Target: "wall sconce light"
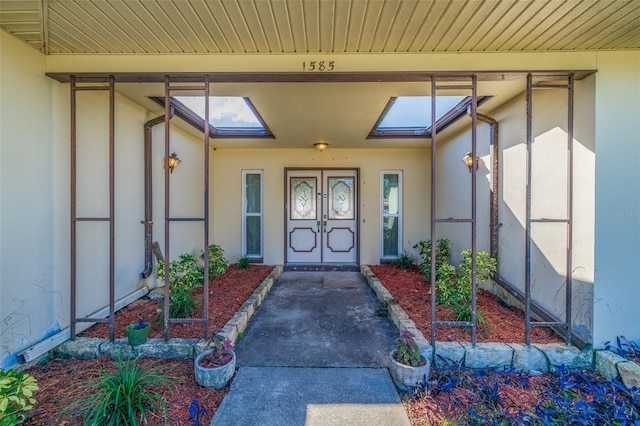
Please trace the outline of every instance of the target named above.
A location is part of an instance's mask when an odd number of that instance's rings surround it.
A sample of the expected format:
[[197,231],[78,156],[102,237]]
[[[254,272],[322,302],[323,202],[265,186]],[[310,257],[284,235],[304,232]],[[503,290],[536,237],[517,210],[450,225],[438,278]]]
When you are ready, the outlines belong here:
[[181,160],[180,160],[175,152],[174,152],[168,157],[167,161],[167,165],[171,173],[173,172],[174,168],[178,166],[181,162]]
[[464,158],[461,159],[464,165],[468,167],[470,174],[472,171],[475,162],[475,168],[477,171],[479,160],[477,156],[474,161],[472,154],[471,152],[467,152]]
[[324,151],[328,146],[328,144],[323,142],[319,142],[314,144],[314,147],[320,151]]

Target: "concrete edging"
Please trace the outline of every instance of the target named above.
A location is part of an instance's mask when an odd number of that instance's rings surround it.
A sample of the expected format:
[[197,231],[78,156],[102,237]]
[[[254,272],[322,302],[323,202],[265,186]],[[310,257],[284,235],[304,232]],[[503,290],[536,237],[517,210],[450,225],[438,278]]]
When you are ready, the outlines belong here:
[[[182,339],[174,338],[167,341],[163,339],[149,339],[145,344],[134,347],[129,346],[126,339],[116,339],[113,343],[101,338],[93,338],[79,337],[74,340],[68,340],[50,351],[50,356],[54,358],[67,358],[90,359],[105,355],[115,358],[119,355],[129,358],[138,356],[167,359],[193,359],[203,351],[206,341],[202,339]],[[239,309],[220,331],[219,335],[229,339],[235,344],[238,337],[245,329],[249,320],[257,310],[270,291],[274,283],[283,271],[282,265],[276,265],[269,274],[254,291],[250,297],[243,303]]]
[[407,329],[413,333],[420,348],[421,354],[430,360],[432,365],[437,366],[439,357],[462,362],[463,366],[476,369],[491,368],[514,368],[518,370],[543,373],[553,371],[561,365],[571,368],[579,368],[593,370],[609,380],[619,379],[629,388],[640,385],[640,366],[610,351],[602,350],[581,350],[561,344],[532,344],[528,346],[517,343],[477,343],[474,348],[470,343],[448,342],[435,342],[435,352],[430,343],[367,265],[361,265],[361,272],[398,330]]

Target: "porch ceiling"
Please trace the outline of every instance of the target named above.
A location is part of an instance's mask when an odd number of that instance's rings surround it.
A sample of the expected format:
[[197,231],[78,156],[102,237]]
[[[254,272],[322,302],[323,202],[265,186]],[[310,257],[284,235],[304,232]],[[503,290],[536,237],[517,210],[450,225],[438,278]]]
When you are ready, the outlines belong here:
[[555,1],[489,0],[479,1],[455,0],[189,0],[104,1],[2,0],[0,4],[0,28],[46,54],[167,54],[200,53],[205,54],[288,53],[348,53],[507,52],[640,49],[640,0],[573,0]]

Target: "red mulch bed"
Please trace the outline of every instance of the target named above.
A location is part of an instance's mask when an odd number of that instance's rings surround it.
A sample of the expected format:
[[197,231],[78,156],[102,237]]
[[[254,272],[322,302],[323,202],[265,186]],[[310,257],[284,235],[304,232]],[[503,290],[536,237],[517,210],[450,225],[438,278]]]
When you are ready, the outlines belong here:
[[[113,361],[105,357],[92,360],[56,360],[31,368],[28,372],[37,378],[40,389],[35,395],[38,402],[25,423],[29,425],[71,425],[68,418],[58,419],[58,413],[73,400],[78,383],[97,377],[96,372],[113,369]],[[157,363],[169,367],[169,374],[177,377],[178,381],[163,394],[169,410],[169,424],[180,426],[193,424],[189,419],[189,407],[193,399],[197,399],[208,412],[200,417],[202,426],[209,424],[222,399],[228,392],[228,388],[217,390],[200,387],[194,380],[193,360],[157,360],[143,359],[142,364]],[[223,327],[271,270],[270,266],[254,265],[248,270],[241,270],[233,265],[227,273],[214,279],[210,286],[210,334]],[[428,287],[421,272],[413,270],[404,270],[388,266],[371,266],[374,272],[428,339],[430,335],[430,305]],[[522,312],[503,306],[494,296],[484,291],[480,291],[477,306],[491,326],[486,335],[478,333],[478,341],[511,342],[524,342],[524,327]],[[463,414],[471,403],[471,395],[464,395],[464,390],[416,400],[407,399],[403,402],[414,425],[442,424],[443,419],[451,419]],[[162,302],[141,299],[116,313],[116,338],[124,338],[126,326],[141,319],[152,323],[151,337],[162,337],[163,329],[161,312]],[[516,406],[524,410],[534,405],[540,396],[536,394],[537,382],[543,383],[547,379],[543,376],[530,379],[532,385],[528,390],[505,387],[503,399],[513,400]],[[171,324],[169,337],[202,338],[204,331],[201,324]],[[470,341],[470,332],[459,327],[439,327],[436,335],[438,340]],[[556,335],[545,329],[533,328],[531,341],[540,343],[562,342]],[[108,325],[97,324],[80,334],[84,336],[104,338],[108,337]],[[152,415],[147,424],[152,426],[165,424],[160,417]],[[438,320],[453,320],[449,313],[438,308]],[[196,316],[202,316],[202,293],[196,296],[200,304]]]
[[[395,266],[370,266],[371,269],[428,340],[431,335],[431,309],[430,286],[426,284],[425,276],[417,269],[401,269]],[[476,300],[477,310],[484,316],[487,326],[477,332],[477,342],[524,343],[524,313],[519,309],[507,306],[500,302],[496,296],[484,290],[480,289]],[[436,341],[448,341],[471,342],[471,333],[468,328],[439,326],[436,330]],[[562,339],[551,330],[547,328],[533,327],[531,331],[531,343],[564,343]],[[436,306],[436,317],[438,321],[455,321],[455,316],[443,306]]]
[[[34,395],[38,402],[28,416],[26,425],[71,425],[69,418],[57,419],[60,410],[68,406],[75,398],[75,392],[79,383],[99,376],[96,371],[108,370],[113,371],[113,361],[106,357],[91,360],[66,360],[56,359],[28,370],[37,379],[40,389]],[[193,360],[158,360],[144,359],[140,362],[144,365],[156,363],[169,368],[168,374],[178,378],[177,382],[168,390],[164,391],[164,400],[168,407],[169,425],[184,426],[194,424],[189,419],[189,407],[195,398],[208,412],[200,417],[202,426],[209,424],[222,399],[228,393],[229,387],[219,390],[201,387],[195,382]],[[238,269],[236,265],[231,265],[226,274],[214,278],[209,285],[210,319],[210,334],[222,328],[272,270],[273,266],[263,265],[253,265],[247,270]],[[129,305],[116,313],[116,338],[126,338],[126,326],[141,319],[152,323],[151,337],[163,337],[162,301],[153,301],[143,298]],[[203,324],[171,324],[169,337],[194,338],[203,338]],[[96,324],[83,332],[80,336],[104,338],[108,338],[108,326],[104,324]],[[165,424],[161,417],[152,415],[147,425],[152,426]],[[195,317],[202,317],[202,289],[196,295],[199,305]]]
[[[227,273],[216,277],[209,283],[209,311],[210,337],[216,331],[222,328],[238,309],[250,296],[256,288],[272,270],[273,266],[263,265],[253,265],[247,270],[240,269],[234,264],[229,267]],[[126,338],[126,327],[132,323],[136,323],[140,320],[151,322],[150,338],[160,338],[164,336],[164,318],[162,313],[163,299],[153,301],[143,298],[134,302],[116,313],[115,338]],[[204,338],[203,324],[195,323],[179,324],[170,324],[169,338]],[[107,338],[109,334],[108,323],[96,324],[78,335],[85,337]],[[192,318],[203,318],[203,287],[199,287],[194,293],[196,302],[196,311]]]

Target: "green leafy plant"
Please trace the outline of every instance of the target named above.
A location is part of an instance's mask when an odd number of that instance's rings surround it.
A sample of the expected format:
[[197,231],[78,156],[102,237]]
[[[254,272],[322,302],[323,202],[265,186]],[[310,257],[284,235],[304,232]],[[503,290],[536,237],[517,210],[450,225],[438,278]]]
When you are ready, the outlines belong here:
[[[181,254],[178,260],[174,260],[169,263],[169,281],[170,287],[176,286],[180,286],[188,288],[192,290],[198,287],[204,283],[204,272],[195,256],[190,254]],[[162,282],[165,278],[165,266],[164,262],[158,262],[156,265],[156,277]]]
[[[224,251],[220,246],[215,244],[208,245],[209,259],[209,278],[213,278],[214,276],[223,274],[227,271],[229,266],[229,262],[224,256]],[[199,257],[204,260],[204,250]]]
[[33,393],[39,389],[36,379],[27,373],[17,371],[11,369],[6,371],[0,369],[0,426],[7,426],[21,424],[26,420],[26,413],[34,407],[36,401],[33,397]]
[[414,260],[412,256],[404,250],[403,252],[396,260],[394,264],[399,268],[402,269],[411,269],[414,265]]
[[249,269],[250,267],[251,266],[249,257],[245,255],[238,258],[238,260],[237,264],[239,269]]
[[81,384],[81,395],[62,414],[70,410],[74,419],[82,417],[83,425],[111,426],[122,425],[136,426],[147,422],[147,412],[155,412],[161,409],[166,424],[167,418],[167,407],[158,388],[170,386],[176,378],[165,375],[160,367],[155,365],[142,367],[139,363],[139,358],[124,360],[120,355],[115,363],[116,373],[103,371],[99,379]]
[[402,329],[398,338],[396,348],[394,354],[394,358],[399,362],[406,365],[417,367],[425,364],[425,362],[420,355],[418,346],[415,340],[415,336],[409,331],[405,329]]
[[[419,265],[425,276],[429,279],[431,274],[431,249],[432,245],[430,240],[426,240],[418,242],[413,248],[420,248],[420,257],[421,261]],[[448,264],[450,259],[452,243],[447,239],[438,239],[436,242],[436,252],[435,256],[436,272],[437,272],[440,266]]]
[[[446,306],[455,314],[457,321],[469,322],[472,318],[471,302],[472,298],[472,249],[462,251],[462,260],[457,268],[449,263],[452,244],[449,240],[439,239],[436,245],[436,303]],[[476,252],[476,282],[483,282],[491,278],[497,269],[497,262],[485,251]],[[420,266],[428,281],[430,280],[431,270],[430,266],[431,246],[431,241],[427,240],[418,243],[415,247],[421,247],[420,255],[423,260]],[[481,312],[477,311],[476,316],[480,328],[487,328],[488,324]]]
[[[169,263],[169,296],[170,300],[169,311],[169,315],[173,318],[189,318],[195,309],[195,301],[193,295],[193,291],[204,283],[204,272],[196,257],[190,254],[181,254],[178,260],[174,260]],[[158,262],[156,266],[156,275],[159,280],[164,280],[165,275],[164,262]]]
[[192,290],[183,286],[177,286],[173,288],[170,288],[169,297],[170,301],[169,308],[169,315],[173,318],[187,318],[191,316],[195,309],[195,299]]

